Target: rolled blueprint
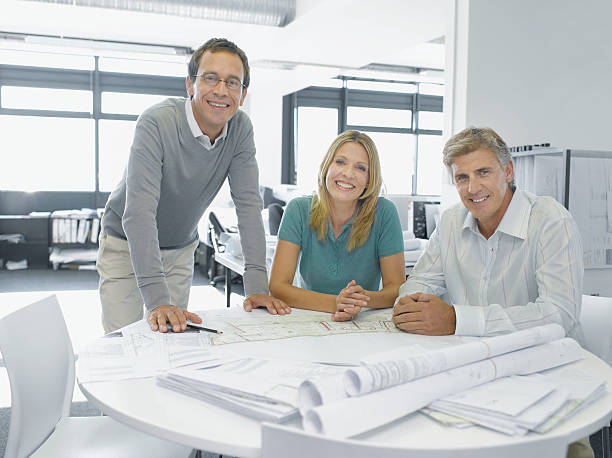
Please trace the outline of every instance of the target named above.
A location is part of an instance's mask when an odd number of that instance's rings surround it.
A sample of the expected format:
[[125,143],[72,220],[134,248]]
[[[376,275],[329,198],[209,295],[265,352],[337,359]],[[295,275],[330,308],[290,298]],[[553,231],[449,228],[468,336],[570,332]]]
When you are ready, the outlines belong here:
[[298,393],[298,404],[300,412],[303,415],[309,410],[317,406],[324,404],[338,401],[347,397],[343,378],[341,374],[336,375],[324,376],[306,380],[300,385]]
[[329,402],[334,402],[349,396],[358,396],[447,370],[515,350],[556,340],[565,337],[564,329],[559,324],[551,324],[493,337],[414,355],[414,344],[405,351],[411,355],[402,357],[403,348],[399,348],[362,359],[362,366],[348,369],[342,374],[334,375],[307,380],[299,387],[298,402],[302,416],[307,410]]
[[393,386],[488,358],[536,345],[558,340],[565,336],[564,328],[557,324],[549,324],[489,338],[397,359],[397,350],[391,351],[387,359],[384,354],[376,355],[377,362],[370,364],[366,363],[359,367],[348,369],[344,374],[344,385],[349,396],[360,396],[375,391]]
[[414,412],[436,400],[502,377],[513,375],[524,375],[545,370],[575,361],[582,357],[582,349],[574,339],[565,338],[552,342],[527,348],[469,364],[361,396],[348,398],[335,402],[324,404],[306,411],[302,418],[304,431],[342,438],[353,436],[383,425]]

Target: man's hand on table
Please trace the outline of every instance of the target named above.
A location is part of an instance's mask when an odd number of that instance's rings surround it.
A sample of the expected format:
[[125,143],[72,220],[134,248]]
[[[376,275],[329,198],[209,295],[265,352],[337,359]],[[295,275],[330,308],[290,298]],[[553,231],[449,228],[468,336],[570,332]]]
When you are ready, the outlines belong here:
[[202,319],[197,315],[172,305],[163,305],[155,308],[147,313],[147,321],[153,331],[159,331],[164,333],[168,331],[167,323],[169,322],[172,327],[173,332],[181,332],[186,330],[187,320],[189,320],[195,323],[202,323]]
[[265,307],[270,314],[277,315],[275,314],[282,315],[291,313],[291,308],[282,301],[270,295],[264,294],[253,294],[244,299],[243,306],[245,311],[250,312],[254,309],[260,307]]
[[402,331],[418,334],[431,335],[445,335],[454,334],[456,327],[456,317],[454,308],[435,295],[420,293],[420,292],[404,296],[399,299],[393,309],[393,313],[392,322]]

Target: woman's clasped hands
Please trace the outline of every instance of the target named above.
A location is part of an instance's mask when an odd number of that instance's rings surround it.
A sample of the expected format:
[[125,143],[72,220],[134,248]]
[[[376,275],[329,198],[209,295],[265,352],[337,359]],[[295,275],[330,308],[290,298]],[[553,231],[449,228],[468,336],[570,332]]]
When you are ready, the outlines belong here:
[[345,321],[353,319],[361,310],[361,308],[368,305],[370,298],[365,294],[365,290],[359,285],[356,284],[355,280],[351,280],[348,284],[336,297],[336,312],[332,314],[332,319],[335,321]]

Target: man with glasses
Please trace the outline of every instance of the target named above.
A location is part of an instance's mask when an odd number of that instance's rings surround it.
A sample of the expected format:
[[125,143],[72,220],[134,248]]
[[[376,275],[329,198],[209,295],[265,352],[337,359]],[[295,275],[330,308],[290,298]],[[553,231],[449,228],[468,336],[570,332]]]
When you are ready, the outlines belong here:
[[246,302],[255,307],[265,307],[272,313],[284,314],[291,311],[284,303],[268,295],[268,284],[265,260],[265,238],[261,216],[262,202],[259,193],[258,174],[252,125],[247,115],[238,109],[244,102],[250,80],[248,60],[244,52],[233,43],[225,39],[211,39],[194,52],[188,65],[189,74],[186,79],[187,99],[168,99],[148,109],[139,117],[124,177],[110,196],[104,212],[97,265],[100,276],[99,290],[102,306],[102,323],[107,333],[143,318],[143,303],[151,330],[167,332],[169,322],[175,332],[185,331],[187,319],[200,323],[200,318],[186,310],[193,273],[194,253],[199,241],[196,225],[228,177],[237,216],[245,263],[244,279]]

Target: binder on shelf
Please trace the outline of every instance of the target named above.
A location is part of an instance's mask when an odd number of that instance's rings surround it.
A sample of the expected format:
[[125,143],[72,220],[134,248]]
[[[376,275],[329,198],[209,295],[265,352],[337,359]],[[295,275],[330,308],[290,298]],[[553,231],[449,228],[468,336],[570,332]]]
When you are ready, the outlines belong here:
[[77,238],[76,242],[79,243],[86,243],[88,239],[89,233],[91,226],[91,220],[87,219],[80,219],[79,224]]
[[98,236],[100,229],[100,218],[98,217],[94,217],[91,223],[91,230],[90,239],[91,243],[97,243],[98,241]]
[[73,217],[70,221],[70,243],[77,243],[78,234],[78,230],[79,220],[74,218]]

